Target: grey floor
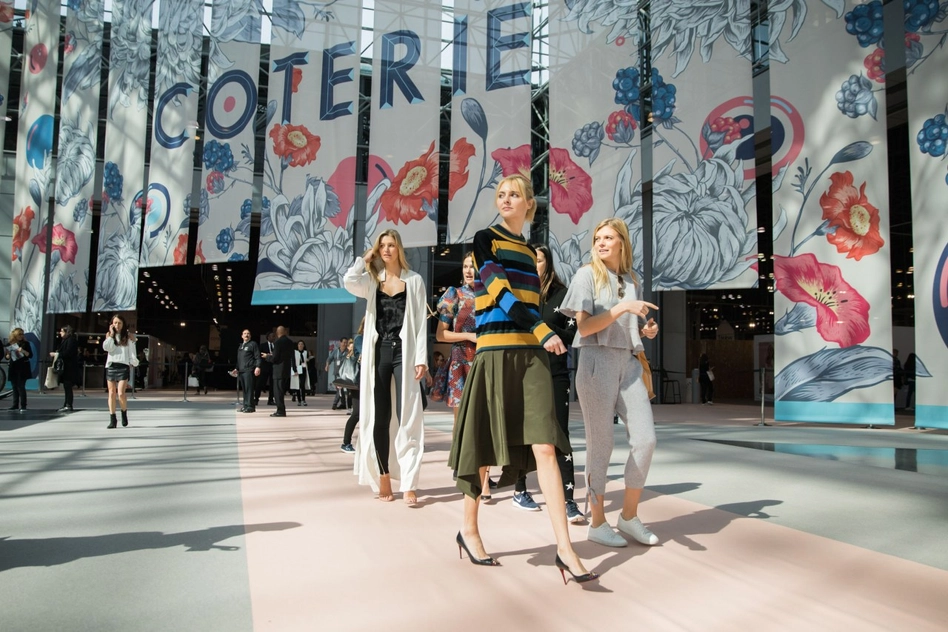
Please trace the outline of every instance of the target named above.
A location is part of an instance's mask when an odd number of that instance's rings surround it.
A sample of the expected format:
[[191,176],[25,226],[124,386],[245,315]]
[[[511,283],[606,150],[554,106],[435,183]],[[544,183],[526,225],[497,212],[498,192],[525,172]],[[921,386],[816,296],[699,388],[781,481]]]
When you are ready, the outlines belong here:
[[[58,630],[248,630],[253,628],[244,537],[247,532],[293,530],[297,525],[280,521],[244,525],[233,394],[218,394],[182,402],[179,394],[150,392],[130,403],[132,426],[108,431],[103,394],[77,399],[77,413],[57,415],[61,395],[31,396],[31,410],[23,414],[0,409],[0,630],[7,632]],[[755,518],[948,571],[948,433],[907,429],[912,420],[902,417],[898,428],[876,429],[798,424],[759,427],[759,406],[728,404],[712,406],[674,405],[654,407],[659,439],[646,494],[671,495],[740,516]],[[583,452],[582,424],[577,405],[570,435],[581,467]],[[429,411],[426,423],[433,430],[450,430],[451,418],[446,412]],[[330,408],[330,397],[310,398],[313,410]],[[616,450],[611,478],[619,478],[623,452]],[[625,429],[620,423],[615,430],[620,441]]]

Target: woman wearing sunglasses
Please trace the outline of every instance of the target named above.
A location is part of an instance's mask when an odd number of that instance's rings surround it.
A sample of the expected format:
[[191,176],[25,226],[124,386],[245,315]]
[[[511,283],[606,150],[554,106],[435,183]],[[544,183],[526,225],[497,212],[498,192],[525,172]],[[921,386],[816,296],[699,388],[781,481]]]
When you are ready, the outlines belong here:
[[642,380],[643,366],[634,354],[642,349],[641,337],[654,338],[659,330],[653,318],[641,327],[639,319],[645,319],[650,309],[658,309],[656,305],[638,299],[638,283],[633,271],[633,258],[628,230],[622,219],[610,218],[599,223],[594,232],[590,264],[580,268],[574,276],[560,309],[561,313],[576,318],[578,333],[574,346],[581,348],[576,377],[576,385],[584,419],[587,452],[586,459],[587,494],[591,505],[591,519],[586,539],[608,546],[623,547],[628,543],[606,521],[603,502],[609,463],[613,448],[613,419],[616,414],[626,425],[630,451],[624,472],[625,491],[622,510],[617,523],[619,531],[646,545],[656,545],[659,539],[641,523],[637,515],[639,501],[649,469],[656,442],[652,413],[646,388]]

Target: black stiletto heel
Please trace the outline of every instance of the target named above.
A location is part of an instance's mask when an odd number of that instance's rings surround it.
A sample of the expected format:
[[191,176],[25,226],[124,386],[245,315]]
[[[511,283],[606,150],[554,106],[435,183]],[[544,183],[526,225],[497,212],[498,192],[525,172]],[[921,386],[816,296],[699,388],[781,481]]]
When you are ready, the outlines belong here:
[[463,556],[461,552],[462,548],[467,553],[471,562],[476,565],[493,566],[501,566],[498,561],[491,557],[481,559],[474,557],[468,548],[462,536],[460,531],[459,531],[456,538],[456,542],[459,548],[459,558],[463,560]]
[[567,580],[564,574],[568,572],[576,583],[585,583],[599,578],[598,574],[594,572],[590,572],[580,575],[576,575],[571,571],[566,563],[562,561],[558,554],[555,556],[555,565],[560,571],[565,585],[567,584]]

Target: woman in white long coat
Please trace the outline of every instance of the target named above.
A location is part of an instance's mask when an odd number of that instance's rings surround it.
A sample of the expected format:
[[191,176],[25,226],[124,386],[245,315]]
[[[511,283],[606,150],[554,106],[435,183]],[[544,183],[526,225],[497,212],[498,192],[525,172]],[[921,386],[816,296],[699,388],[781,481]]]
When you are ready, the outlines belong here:
[[305,399],[306,391],[311,383],[309,377],[309,364],[310,356],[304,341],[299,340],[293,356],[293,365],[290,380],[290,389],[294,394],[294,398],[298,406],[308,406]]
[[[406,504],[413,505],[417,502],[416,491],[424,449],[423,405],[419,383],[427,368],[426,291],[422,278],[409,269],[398,232],[390,229],[382,232],[362,258],[358,258],[345,274],[344,285],[349,292],[367,300],[362,351],[359,398],[361,411],[359,439],[355,447],[354,473],[358,476],[360,484],[369,485],[382,501],[393,501],[392,479],[398,480]],[[386,380],[384,384],[377,384],[377,379]]]

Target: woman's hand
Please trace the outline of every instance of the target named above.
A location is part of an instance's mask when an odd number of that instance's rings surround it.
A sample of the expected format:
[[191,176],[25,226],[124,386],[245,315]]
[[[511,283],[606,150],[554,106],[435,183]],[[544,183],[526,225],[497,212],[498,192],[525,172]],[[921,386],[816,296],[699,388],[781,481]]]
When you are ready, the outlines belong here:
[[646,317],[650,308],[655,310],[659,310],[658,306],[648,302],[640,300],[631,300],[618,303],[616,306],[620,311],[619,313],[629,313],[636,316],[644,318]]
[[554,335],[546,341],[543,346],[546,351],[560,355],[566,353],[567,348],[558,335]]
[[366,267],[370,267],[371,263],[375,256],[374,248],[370,248],[364,253],[363,257]]
[[641,335],[646,338],[653,339],[657,336],[659,329],[657,324],[654,319],[655,318],[650,318],[644,327],[642,327],[640,331]]
[[415,365],[415,380],[420,381],[424,376],[426,372],[427,366],[422,364],[423,365]]

